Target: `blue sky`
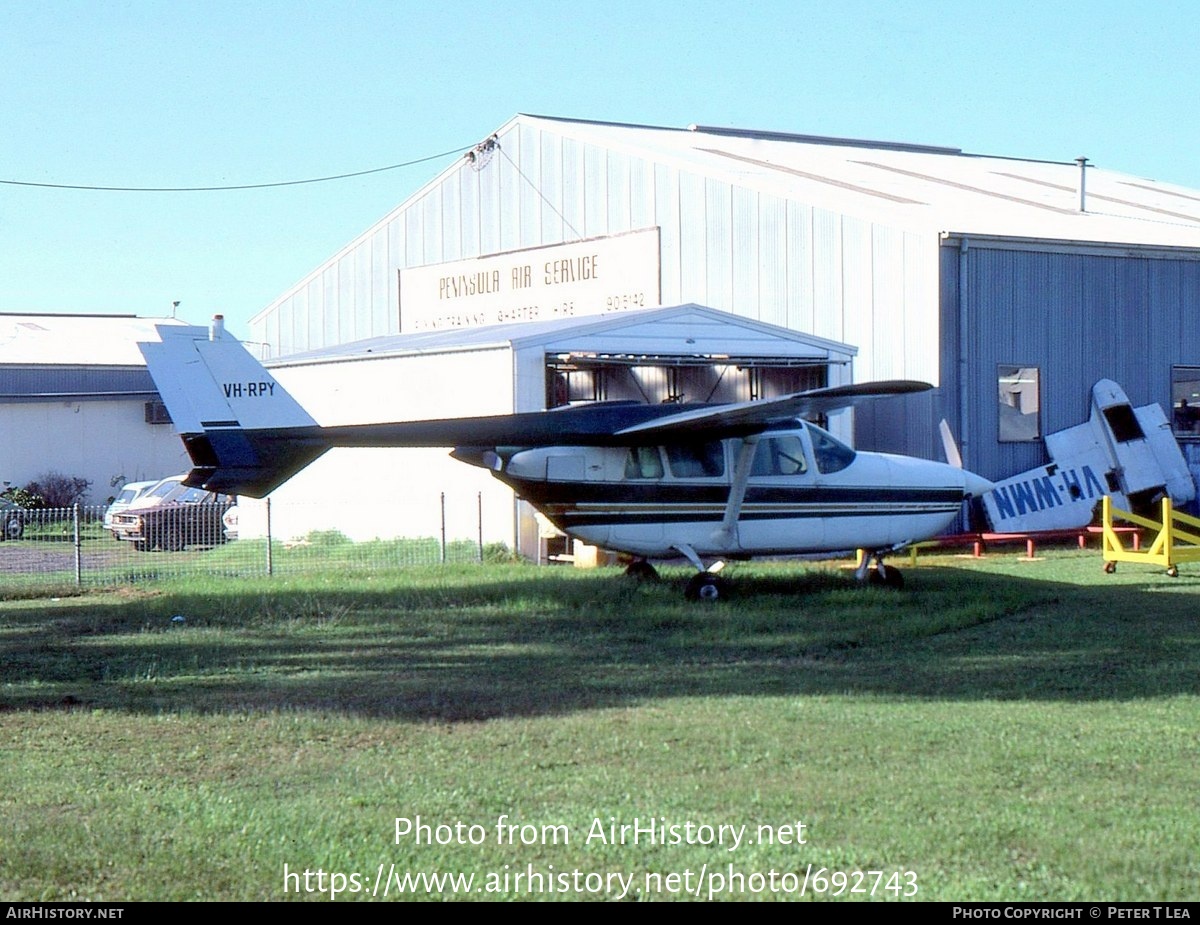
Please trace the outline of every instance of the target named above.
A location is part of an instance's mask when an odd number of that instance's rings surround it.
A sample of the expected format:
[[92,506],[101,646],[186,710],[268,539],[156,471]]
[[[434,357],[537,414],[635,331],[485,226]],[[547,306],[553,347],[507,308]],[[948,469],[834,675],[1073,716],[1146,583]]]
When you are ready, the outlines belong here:
[[[1063,160],[1086,154],[1096,166],[1199,188],[1200,17],[1189,2],[1036,2],[707,2],[373,2],[8,2],[0,6],[0,180],[106,186],[215,186],[289,181],[387,166],[474,145],[518,112],[675,126],[697,123],[954,146],[971,152]],[[180,316],[199,324],[221,311],[240,336],[251,316],[453,161],[451,156],[419,165],[338,182],[244,191],[175,193],[94,192],[0,184],[0,312],[115,312],[164,316],[178,299]]]

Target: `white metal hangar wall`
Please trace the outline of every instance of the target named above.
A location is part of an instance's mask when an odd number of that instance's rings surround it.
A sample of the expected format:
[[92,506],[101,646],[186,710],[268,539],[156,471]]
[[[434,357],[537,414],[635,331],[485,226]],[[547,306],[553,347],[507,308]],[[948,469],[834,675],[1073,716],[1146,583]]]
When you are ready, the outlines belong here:
[[[732,401],[852,382],[854,348],[694,305],[682,305],[602,317],[578,318],[387,336],[296,355],[269,363],[273,374],[322,425],[446,418],[537,410],[574,400]],[[539,528],[531,507],[514,503],[513,492],[485,471],[451,459],[446,449],[338,449],[332,450],[272,493],[272,527],[277,536],[301,537],[319,530],[337,530],[353,539],[437,536],[444,520],[448,539],[502,542],[533,559],[537,554]],[[263,512],[245,501],[238,528],[253,536],[263,527]],[[831,420],[831,429],[847,434],[847,417]]]
[[[1101,368],[1118,381],[1138,378],[1131,351],[1110,351],[1100,330],[1125,330],[1131,317],[1154,318],[1155,331],[1138,340],[1139,350],[1156,352],[1179,326],[1178,367],[1130,398],[1167,404],[1195,352],[1186,341],[1197,295],[1186,273],[1174,283],[1165,267],[1200,249],[1200,192],[1072,161],[1047,161],[975,155],[952,148],[694,126],[678,129],[518,115],[252,319],[252,335],[279,356],[424,326],[442,328],[691,302],[858,347],[855,379],[916,378],[940,386],[935,393],[855,413],[858,446],[940,457],[937,423],[944,416],[967,434],[968,462],[987,474],[1009,474],[1045,457],[1039,440],[1053,421],[1079,422],[1090,377]],[[1001,396],[1038,355],[1069,356],[1082,331],[1092,360],[1067,363],[1051,390],[1044,381],[1035,389],[1046,416],[1030,446],[1016,447],[999,432]],[[998,366],[1017,371],[1001,386]]]
[[[408,319],[421,312],[440,326],[544,319],[566,300],[574,313],[695,303],[820,337],[858,345],[860,378],[937,377],[936,345],[923,335],[937,325],[937,237],[923,228],[907,228],[892,214],[872,208],[902,203],[902,197],[807,179],[797,163],[844,149],[800,136],[645,127],[519,115],[496,131],[473,157],[460,159],[251,320],[251,338],[269,344],[275,357],[412,329]],[[431,284],[415,295],[406,278],[411,270],[449,266],[445,276],[466,281],[475,275],[458,262],[585,241],[616,250],[627,235],[643,242],[636,256],[602,257],[595,299],[554,299],[556,286],[546,287],[531,313],[523,291],[514,292],[513,312],[498,306],[475,312],[488,292],[448,292]],[[533,259],[533,283],[544,282],[546,264],[558,259],[552,250]],[[512,279],[506,267],[496,282],[507,289]],[[652,260],[650,284],[643,284],[645,260]],[[880,145],[911,152],[937,149]],[[848,209],[847,195],[863,200]]]

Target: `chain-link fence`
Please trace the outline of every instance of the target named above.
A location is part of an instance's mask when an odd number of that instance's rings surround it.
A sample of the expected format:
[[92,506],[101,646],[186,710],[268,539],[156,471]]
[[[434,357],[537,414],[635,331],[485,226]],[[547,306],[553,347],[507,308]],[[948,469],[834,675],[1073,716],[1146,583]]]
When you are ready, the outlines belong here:
[[[273,530],[271,504],[262,501],[249,510],[224,504],[194,504],[167,509],[131,510],[106,516],[106,506],[77,506],[65,509],[0,509],[0,593],[31,586],[78,587],[123,584],[178,577],[248,577],[320,571],[348,572],[409,565],[481,561],[506,554],[507,548],[497,543],[485,546],[481,504],[465,498],[458,507],[478,512],[475,524],[448,524],[445,497],[441,498],[441,525],[434,524],[433,536],[354,539],[335,527],[308,528],[303,534]],[[342,506],[342,518],[354,522],[354,512]],[[240,530],[239,517],[250,520],[250,531]],[[295,522],[296,510],[287,511]],[[307,516],[306,523],[321,521]]]

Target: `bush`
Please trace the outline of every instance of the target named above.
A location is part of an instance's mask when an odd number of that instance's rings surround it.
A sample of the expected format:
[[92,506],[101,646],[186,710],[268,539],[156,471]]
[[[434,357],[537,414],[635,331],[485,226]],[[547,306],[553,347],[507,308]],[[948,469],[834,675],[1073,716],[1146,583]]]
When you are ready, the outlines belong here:
[[81,501],[91,484],[90,480],[74,477],[69,477],[52,471],[44,474],[26,486],[25,491],[42,499],[42,507],[54,509],[59,508],[68,508]]
[[0,497],[10,501],[22,508],[31,509],[40,509],[46,507],[45,501],[41,496],[21,487],[11,487],[0,493]]

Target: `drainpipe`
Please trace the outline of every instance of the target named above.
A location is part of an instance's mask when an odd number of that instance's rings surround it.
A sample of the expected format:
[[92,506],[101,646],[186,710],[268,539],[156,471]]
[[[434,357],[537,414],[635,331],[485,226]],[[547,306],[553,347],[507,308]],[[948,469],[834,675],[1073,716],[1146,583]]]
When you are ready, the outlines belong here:
[[[964,468],[974,472],[970,445],[972,437],[969,422],[970,371],[969,354],[970,339],[968,335],[969,302],[968,269],[969,239],[965,236],[960,239],[958,271],[958,393],[959,413],[958,417],[959,453]],[[960,517],[960,529],[964,532],[970,529],[969,508],[964,503]]]
[[969,391],[968,377],[970,366],[968,360],[969,340],[967,327],[968,317],[968,287],[967,283],[969,240],[965,236],[960,239],[958,274],[958,372],[959,414],[958,434],[960,453],[965,468],[971,468],[972,457],[969,450],[971,435],[968,421]]

